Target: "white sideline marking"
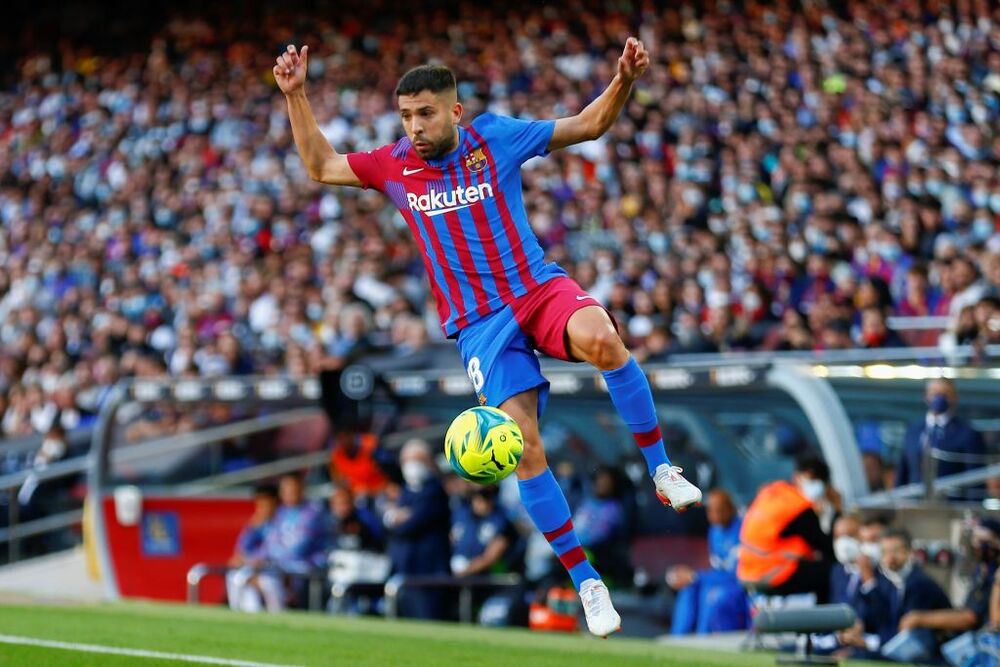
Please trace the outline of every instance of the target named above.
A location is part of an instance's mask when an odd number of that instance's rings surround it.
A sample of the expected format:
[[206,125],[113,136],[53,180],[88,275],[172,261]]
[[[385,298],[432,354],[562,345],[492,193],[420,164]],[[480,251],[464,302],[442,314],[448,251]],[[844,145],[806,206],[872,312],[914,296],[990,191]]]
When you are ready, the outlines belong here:
[[0,643],[41,647],[83,652],[144,658],[152,658],[194,663],[220,665],[231,667],[295,667],[290,665],[283,665],[197,655],[173,653],[136,649],[38,639],[34,638],[0,634]]

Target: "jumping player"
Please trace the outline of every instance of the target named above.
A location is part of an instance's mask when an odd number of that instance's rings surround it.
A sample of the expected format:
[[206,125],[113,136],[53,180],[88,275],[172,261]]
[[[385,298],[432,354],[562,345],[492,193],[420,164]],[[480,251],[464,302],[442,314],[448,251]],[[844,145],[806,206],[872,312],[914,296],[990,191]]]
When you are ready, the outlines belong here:
[[541,373],[535,349],[562,360],[586,361],[601,371],[615,407],[634,435],[661,501],[679,511],[701,501],[702,492],[683,477],[666,455],[648,380],[626,348],[608,312],[554,263],[548,263],[530,226],[522,200],[520,165],[530,158],[601,136],[612,126],[631,93],[633,83],[648,67],[649,57],[641,41],[629,37],[617,65],[617,73],[605,91],[578,114],[556,120],[523,121],[486,112],[464,127],[453,73],[444,66],[423,65],[404,73],[395,90],[405,138],[369,152],[337,154],[318,127],[304,90],[309,48],[289,46],[277,59],[273,74],[286,99],[294,140],[311,179],[327,184],[373,188],[388,196],[401,213],[420,246],[445,335],[455,340],[480,404],[498,407],[516,419],[524,435],[524,453],[517,472],[522,503],[571,576],[582,600],[590,633],[604,637],[620,628],[620,618],[598,573],[589,563],[573,529],[569,507],[546,461],[537,421],[546,404],[549,384]]

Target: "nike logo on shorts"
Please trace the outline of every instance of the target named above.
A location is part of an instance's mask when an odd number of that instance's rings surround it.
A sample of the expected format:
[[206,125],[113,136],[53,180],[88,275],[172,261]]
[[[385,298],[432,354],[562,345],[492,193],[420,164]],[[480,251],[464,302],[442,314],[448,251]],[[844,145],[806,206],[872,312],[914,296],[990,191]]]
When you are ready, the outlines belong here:
[[409,169],[405,167],[404,167],[402,172],[404,176],[408,176],[422,171],[425,169],[423,168]]

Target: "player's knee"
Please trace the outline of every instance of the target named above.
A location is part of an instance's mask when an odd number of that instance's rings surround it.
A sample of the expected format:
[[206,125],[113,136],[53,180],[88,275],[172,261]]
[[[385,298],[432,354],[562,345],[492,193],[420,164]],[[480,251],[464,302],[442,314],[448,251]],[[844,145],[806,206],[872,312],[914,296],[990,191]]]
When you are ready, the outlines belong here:
[[600,370],[611,370],[619,368],[628,361],[628,352],[618,334],[609,328],[599,328],[590,334],[589,341],[590,362]]
[[518,476],[522,479],[533,477],[541,473],[545,470],[547,463],[541,439],[537,434],[524,433],[524,449],[520,463],[518,467]]

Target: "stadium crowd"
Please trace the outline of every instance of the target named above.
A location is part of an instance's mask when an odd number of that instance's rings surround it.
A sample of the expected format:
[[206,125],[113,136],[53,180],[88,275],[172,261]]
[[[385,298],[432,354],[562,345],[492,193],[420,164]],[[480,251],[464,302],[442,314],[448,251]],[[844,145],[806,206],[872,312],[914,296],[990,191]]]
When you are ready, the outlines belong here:
[[348,16],[230,13],[210,5],[194,17],[178,12],[151,34],[133,31],[116,50],[114,22],[99,42],[66,38],[25,51],[0,94],[0,412],[3,437],[74,427],[94,411],[111,383],[123,376],[277,373],[301,376],[383,347],[405,356],[441,336],[414,243],[390,204],[378,194],[321,187],[309,181],[294,150],[282,97],[269,77],[274,54],[289,40],[312,44],[310,92],[325,135],[339,151],[372,149],[400,135],[392,89],[404,69],[434,58],[456,70],[467,119],[486,109],[530,118],[572,114],[605,86],[624,37],[637,29],[654,60],[616,126],[603,139],[526,164],[523,181],[530,218],[549,255],[613,312],[636,356],[645,362],[684,352],[869,348],[936,341],[920,333],[904,337],[887,326],[888,316],[947,315],[949,343],[1000,343],[1000,8],[984,0],[955,2],[842,3],[838,12],[817,4],[777,3],[638,3],[627,13],[611,5],[577,3],[563,11],[521,2],[499,8],[461,1],[403,17],[372,1]]

